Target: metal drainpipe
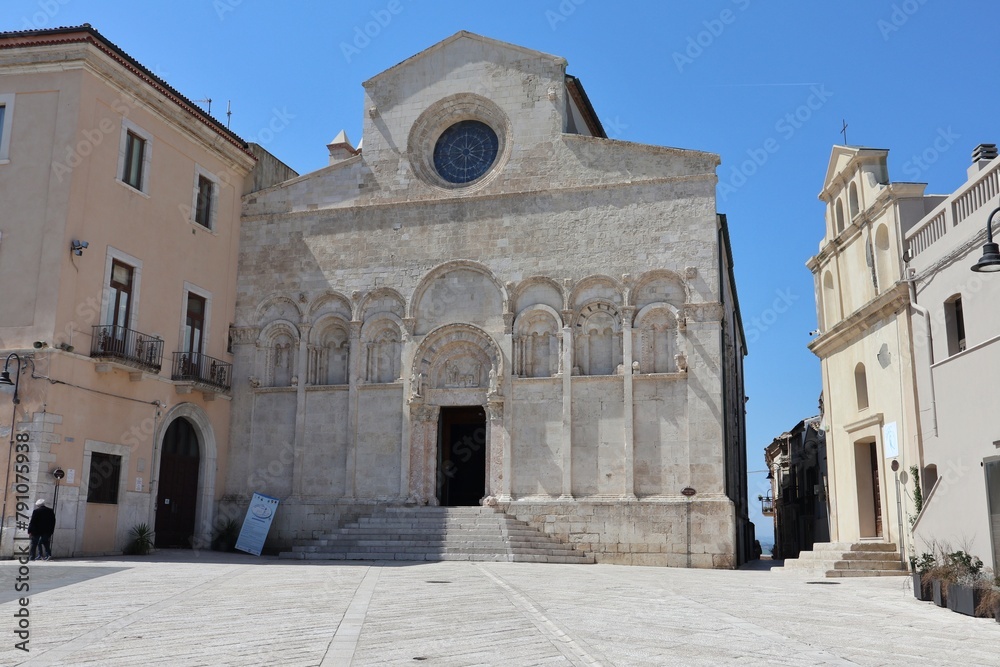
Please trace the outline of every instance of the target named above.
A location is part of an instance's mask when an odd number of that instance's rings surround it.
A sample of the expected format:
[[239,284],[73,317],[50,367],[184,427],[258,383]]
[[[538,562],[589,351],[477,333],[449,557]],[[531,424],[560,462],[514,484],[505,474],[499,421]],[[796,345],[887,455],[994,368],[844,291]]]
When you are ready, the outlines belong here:
[[926,340],[931,401],[932,424],[934,437],[938,437],[938,424],[936,412],[936,395],[932,367],[934,363],[932,336],[931,316],[928,310],[924,307],[918,304],[916,300],[915,278],[905,278],[908,284],[910,295],[910,304],[913,309],[922,315],[926,328]]

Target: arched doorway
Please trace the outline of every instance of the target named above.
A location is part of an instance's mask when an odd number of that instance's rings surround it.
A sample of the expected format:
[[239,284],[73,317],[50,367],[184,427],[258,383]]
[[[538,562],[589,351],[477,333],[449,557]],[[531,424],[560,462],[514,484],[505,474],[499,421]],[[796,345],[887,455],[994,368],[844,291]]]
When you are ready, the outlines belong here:
[[195,536],[200,456],[200,446],[197,432],[191,422],[179,416],[169,424],[163,439],[160,462],[155,527],[155,546],[160,547],[191,547]]

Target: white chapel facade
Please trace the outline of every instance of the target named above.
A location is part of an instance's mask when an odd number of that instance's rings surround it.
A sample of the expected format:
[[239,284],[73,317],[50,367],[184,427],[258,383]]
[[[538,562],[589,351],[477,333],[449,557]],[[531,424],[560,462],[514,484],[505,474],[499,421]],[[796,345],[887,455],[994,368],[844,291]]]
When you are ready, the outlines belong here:
[[235,373],[229,471],[223,511],[237,512],[255,491],[281,498],[270,540],[280,549],[378,506],[491,505],[590,551],[602,562],[733,568],[753,542],[746,513],[743,342],[725,218],[716,213],[717,154],[608,140],[578,80],[566,74],[565,59],[461,32],[365,82],[363,143],[355,149],[342,133],[329,146],[331,165],[244,198],[236,316],[232,334]]

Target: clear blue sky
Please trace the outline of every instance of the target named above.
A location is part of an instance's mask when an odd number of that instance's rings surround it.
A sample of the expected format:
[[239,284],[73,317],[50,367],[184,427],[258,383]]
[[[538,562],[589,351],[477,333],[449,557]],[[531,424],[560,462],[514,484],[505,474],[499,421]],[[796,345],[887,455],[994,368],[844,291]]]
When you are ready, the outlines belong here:
[[[823,206],[817,199],[833,143],[842,143],[841,122],[846,118],[848,143],[890,149],[890,178],[929,183],[928,192],[949,192],[963,182],[971,151],[980,142],[1000,143],[1000,40],[990,37],[1000,25],[1000,3],[965,0],[845,0],[823,3],[755,0],[655,1],[617,0],[512,0],[490,3],[449,0],[384,0],[318,3],[253,0],[176,0],[167,4],[91,0],[5,0],[0,30],[42,28],[88,22],[191,99],[213,98],[212,113],[224,121],[226,102],[233,101],[232,129],[248,140],[256,140],[302,174],[326,165],[326,144],[343,128],[356,143],[360,138],[364,80],[462,29],[568,58],[569,72],[581,78],[610,136],[626,140],[710,151],[722,154],[718,208],[729,216],[740,299],[751,351],[746,361],[748,405],[748,462],[751,471],[763,469],[763,446],[803,418],[815,414],[821,385],[818,360],[805,348],[816,323],[812,278],[803,263],[816,251],[823,232]],[[771,533],[770,519],[761,519],[756,495],[766,489],[763,472],[750,475],[751,513],[765,542]],[[265,131],[277,116],[279,132]]]

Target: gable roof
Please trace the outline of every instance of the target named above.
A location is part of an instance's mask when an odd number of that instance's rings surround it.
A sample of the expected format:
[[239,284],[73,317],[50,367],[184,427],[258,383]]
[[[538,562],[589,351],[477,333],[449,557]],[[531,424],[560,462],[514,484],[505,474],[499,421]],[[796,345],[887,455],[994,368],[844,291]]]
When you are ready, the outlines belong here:
[[73,43],[90,43],[140,80],[146,83],[165,97],[218,134],[226,141],[238,148],[250,157],[254,157],[250,151],[247,142],[204,111],[197,105],[178,91],[92,27],[88,22],[78,26],[69,26],[32,30],[0,32],[0,49],[9,49]]
[[363,86],[367,87],[383,77],[405,66],[411,65],[417,61],[446,48],[457,41],[465,39],[477,41],[501,50],[513,51],[529,57],[550,59],[555,64],[565,66],[568,62],[563,58],[528,48],[482,36],[477,34],[462,30],[422,51],[385,70],[363,82]]
[[888,149],[873,148],[860,146],[834,145],[831,154],[819,199],[823,199],[823,195],[827,193],[837,176],[851,165],[856,159],[868,160],[887,157]]

